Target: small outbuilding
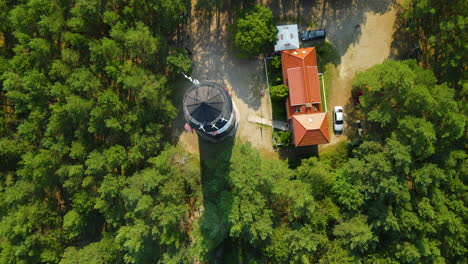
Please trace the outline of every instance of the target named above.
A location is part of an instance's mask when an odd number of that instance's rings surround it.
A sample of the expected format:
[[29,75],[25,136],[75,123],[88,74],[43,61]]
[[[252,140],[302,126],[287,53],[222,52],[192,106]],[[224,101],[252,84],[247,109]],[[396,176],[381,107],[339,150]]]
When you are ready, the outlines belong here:
[[274,48],[275,52],[278,51],[296,49],[300,48],[299,47],[299,42],[298,29],[297,24],[293,24],[291,25],[287,25],[277,26],[278,32],[277,42],[276,43]]

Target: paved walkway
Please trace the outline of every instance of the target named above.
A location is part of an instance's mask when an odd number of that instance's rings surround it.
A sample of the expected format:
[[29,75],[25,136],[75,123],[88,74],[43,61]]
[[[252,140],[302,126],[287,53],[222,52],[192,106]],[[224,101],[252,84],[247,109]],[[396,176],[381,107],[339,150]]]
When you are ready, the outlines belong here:
[[269,120],[265,118],[257,116],[251,115],[249,116],[248,117],[248,121],[252,123],[255,123],[269,126],[274,128],[277,129],[285,131],[291,131],[291,129],[289,123],[289,122],[280,121],[276,120]]

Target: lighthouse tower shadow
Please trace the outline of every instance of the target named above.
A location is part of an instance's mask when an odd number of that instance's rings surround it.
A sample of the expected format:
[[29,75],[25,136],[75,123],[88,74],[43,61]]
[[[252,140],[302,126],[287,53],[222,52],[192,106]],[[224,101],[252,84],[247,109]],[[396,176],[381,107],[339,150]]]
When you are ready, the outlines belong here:
[[200,156],[201,184],[203,196],[202,201],[202,211],[198,220],[199,232],[197,242],[210,248],[209,252],[206,252],[206,257],[211,261],[208,263],[224,263],[225,257],[231,250],[233,242],[229,235],[229,228],[228,213],[232,205],[229,198],[232,186],[230,177],[231,173],[231,158],[235,143],[235,135],[240,121],[239,112],[228,91],[223,84],[213,81],[192,81],[193,86],[185,93],[183,100],[183,112],[187,130],[195,130],[198,135],[198,144]]
[[198,141],[200,157],[201,179],[201,183],[203,198],[203,212],[198,220],[200,231],[200,237],[197,238],[199,243],[206,245],[210,245],[210,251],[205,255],[209,259],[209,263],[225,263],[225,258],[232,250],[233,240],[229,235],[230,223],[229,225],[228,213],[233,205],[230,199],[226,198],[230,196],[231,188],[231,159],[236,139],[233,137],[228,137],[221,141],[217,142],[206,141],[199,136]]

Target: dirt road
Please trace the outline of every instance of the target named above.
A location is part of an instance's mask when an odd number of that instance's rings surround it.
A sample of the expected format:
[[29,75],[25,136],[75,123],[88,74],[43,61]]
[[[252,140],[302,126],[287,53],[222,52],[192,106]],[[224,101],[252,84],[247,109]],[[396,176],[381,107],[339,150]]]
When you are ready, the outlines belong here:
[[[337,49],[345,52],[341,57],[341,63],[337,68],[338,75],[332,81],[332,85],[330,91],[331,96],[330,99],[329,112],[335,105],[343,105],[346,112],[351,113],[353,106],[350,102],[352,81],[356,73],[367,69],[377,64],[381,63],[391,55],[391,43],[394,30],[393,26],[396,18],[396,10],[392,7],[387,12],[379,14],[370,11],[363,14],[365,19],[360,23],[353,21],[348,21],[348,29],[354,34],[358,36],[356,42],[350,44],[346,47],[337,45]],[[332,135],[332,142],[327,146],[323,145],[322,149],[333,145],[342,140],[347,139],[346,135],[354,134],[356,129],[354,121],[348,114],[346,120],[345,135],[341,136]],[[336,41],[346,46],[346,42]],[[338,35],[333,37],[337,39]]]

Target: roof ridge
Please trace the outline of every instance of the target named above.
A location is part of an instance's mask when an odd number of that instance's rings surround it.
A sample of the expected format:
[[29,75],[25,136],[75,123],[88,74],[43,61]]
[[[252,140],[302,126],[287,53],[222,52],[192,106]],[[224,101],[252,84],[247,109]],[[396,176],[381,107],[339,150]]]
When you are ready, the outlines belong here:
[[[307,133],[307,128],[304,127],[306,126],[302,125],[302,123],[296,118],[294,117],[297,115],[293,115],[292,118],[294,118],[298,124],[302,127],[304,132],[300,139],[300,141],[295,143],[296,146],[300,146],[299,145],[302,141]],[[293,123],[293,128],[294,126],[294,121]]]
[[311,101],[309,95],[309,89],[307,79],[306,66],[305,61],[306,55],[302,61],[303,67],[302,66],[303,74],[303,79],[306,95],[306,103],[311,103],[308,101]]
[[307,128],[301,123],[299,119],[295,118],[297,116],[307,115],[305,114],[295,114],[297,115],[292,115],[293,119],[294,117],[298,123],[307,131]]

